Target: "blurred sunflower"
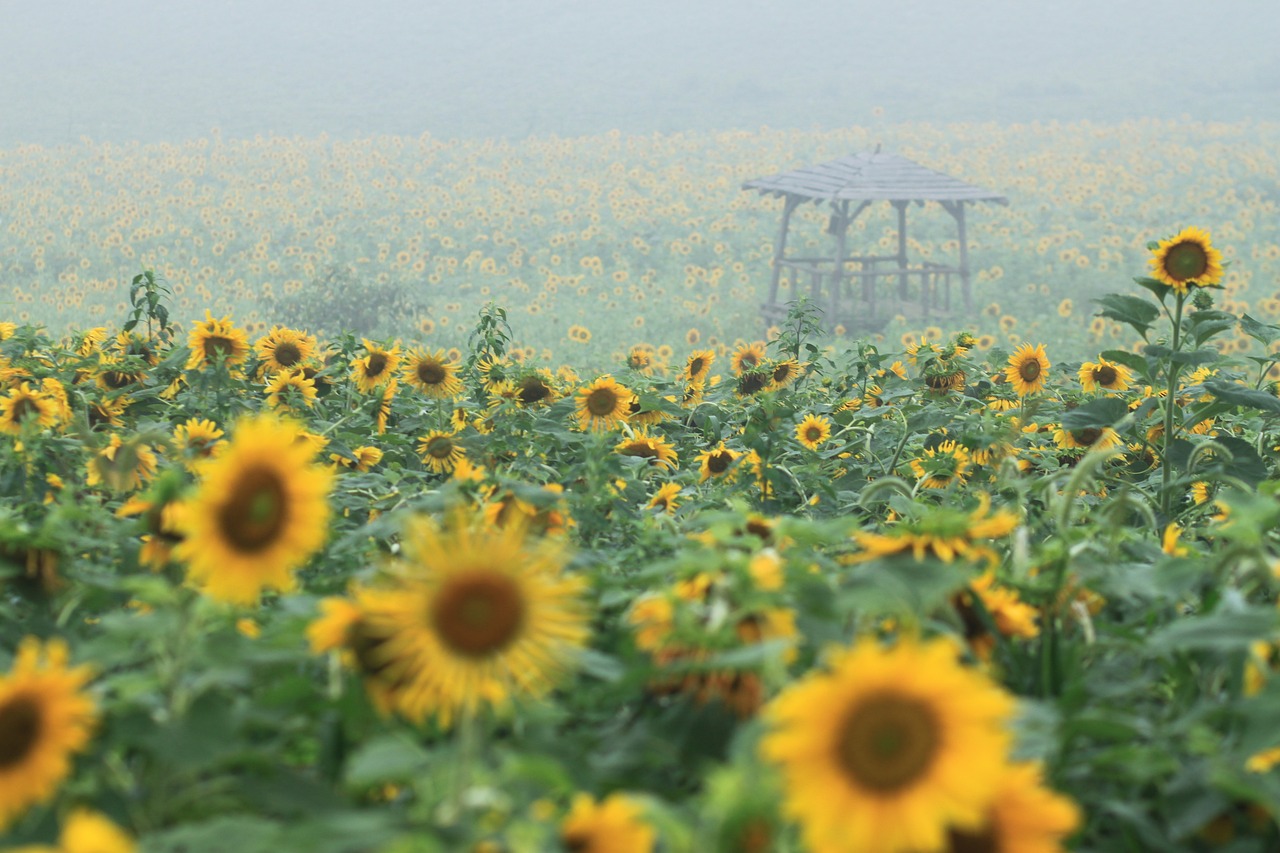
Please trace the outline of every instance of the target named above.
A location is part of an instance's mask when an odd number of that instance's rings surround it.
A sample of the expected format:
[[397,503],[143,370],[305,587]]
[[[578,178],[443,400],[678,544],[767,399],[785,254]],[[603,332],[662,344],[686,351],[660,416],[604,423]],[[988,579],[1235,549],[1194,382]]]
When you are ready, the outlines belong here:
[[1081,811],[1071,800],[1043,786],[1042,769],[1037,763],[1017,763],[1007,765],[1000,777],[994,797],[981,827],[973,829],[951,828],[948,833],[947,851],[1009,851],[1013,853],[1054,853],[1065,849],[1064,840],[1074,832],[1081,822]]
[[795,381],[804,373],[804,366],[792,358],[773,363],[771,375],[771,390],[783,389]]
[[571,810],[560,825],[560,839],[565,849],[574,853],[652,853],[655,843],[655,830],[641,819],[641,810],[637,804],[622,794],[614,793],[598,803],[590,794],[580,793],[574,796]]
[[352,361],[352,376],[356,383],[358,390],[364,393],[371,393],[392,379],[398,367],[401,356],[399,344],[387,347],[363,338],[362,344],[366,352],[365,356]]
[[7,396],[0,397],[0,432],[12,435],[19,435],[27,423],[38,429],[55,427],[59,421],[59,408],[56,400],[41,391],[33,390],[29,383],[23,382],[19,387],[10,390]]
[[199,464],[200,485],[183,512],[181,521],[186,538],[175,548],[175,557],[187,563],[188,578],[214,599],[240,604],[254,604],[263,589],[291,590],[294,571],[324,544],[329,516],[328,496],[334,479],[330,470],[313,462],[317,450],[313,441],[300,441],[300,426],[268,415],[240,419],[222,453]]
[[1054,442],[1061,448],[1069,450],[1078,449],[1089,449],[1106,450],[1122,445],[1122,440],[1118,433],[1110,427],[1089,427],[1075,430],[1067,430],[1060,428],[1055,429],[1053,433]]
[[651,467],[674,469],[678,463],[678,457],[675,447],[662,436],[652,435],[642,430],[636,432],[632,437],[625,439],[615,446],[614,451],[620,455],[647,459]]
[[300,368],[292,368],[279,371],[271,377],[265,389],[267,406],[274,409],[295,410],[299,403],[306,407],[314,406],[317,396],[315,382],[307,378]]
[[1152,277],[1174,289],[1177,293],[1186,295],[1189,286],[1206,287],[1218,284],[1223,276],[1222,257],[1221,252],[1212,246],[1209,233],[1196,227],[1187,227],[1173,237],[1159,241],[1149,261],[1152,271]]
[[1020,398],[1044,389],[1047,379],[1047,374],[1051,366],[1042,343],[1034,346],[1028,343],[1022,345],[1010,356],[1004,374]]
[[1125,366],[1108,360],[1099,355],[1098,362],[1084,362],[1078,372],[1079,379],[1085,391],[1091,393],[1101,389],[1109,391],[1122,391],[1127,390],[1133,377],[1131,371]]
[[785,689],[765,710],[772,728],[760,742],[762,756],[780,766],[785,783],[784,810],[799,822],[809,849],[827,851],[916,851],[945,849],[949,830],[980,831],[994,801],[1005,769],[1014,700],[986,677],[959,664],[954,643],[944,638],[923,643],[905,638],[888,651],[873,637],[833,656],[826,671],[814,671]]
[[452,399],[462,394],[463,386],[458,374],[458,366],[447,359],[443,348],[432,351],[419,348],[410,351],[406,356],[402,375],[406,382],[429,397],[437,399]]
[[512,393],[517,404],[524,407],[541,406],[549,405],[559,397],[555,387],[554,380],[549,370],[542,368],[531,370],[525,369],[512,380]]
[[806,448],[816,451],[822,443],[829,439],[831,432],[831,424],[827,418],[810,414],[809,413],[797,427],[795,433],[797,440]]
[[678,496],[682,487],[675,483],[667,483],[662,485],[649,501],[646,506],[647,508],[660,510],[668,514],[673,514],[678,505]]
[[456,440],[456,433],[439,430],[433,430],[418,439],[418,452],[424,464],[435,473],[451,473],[457,464],[465,458],[465,450]]
[[71,754],[84,751],[97,718],[94,702],[83,691],[92,674],[86,666],[68,668],[69,651],[62,639],[53,639],[42,645],[35,637],[25,637],[19,645],[10,672],[0,677],[0,831],[32,805],[48,801],[71,770]]
[[187,370],[204,369],[221,359],[226,366],[234,366],[247,360],[250,351],[246,331],[236,327],[231,321],[230,315],[217,319],[213,318],[211,311],[206,310],[206,321],[194,323],[187,342],[191,352],[186,365]]
[[896,522],[885,534],[859,530],[852,535],[863,551],[847,559],[850,564],[910,552],[917,561],[931,554],[947,563],[959,556],[965,560],[995,562],[996,556],[990,547],[980,544],[978,540],[1001,538],[1009,534],[1017,527],[1019,519],[1015,513],[1005,510],[989,513],[991,499],[984,493],[979,493],[979,506],[969,513],[947,506],[934,507],[918,520]]
[[625,387],[616,382],[610,375],[603,375],[590,384],[578,390],[576,416],[582,429],[590,431],[601,431],[615,428],[628,419],[631,399],[635,396]]
[[352,449],[349,457],[338,453],[330,454],[330,460],[341,467],[352,468],[359,473],[368,472],[383,459],[384,452],[380,448],[373,446],[360,446]]
[[173,431],[174,448],[182,457],[193,462],[210,456],[214,453],[217,442],[224,436],[224,432],[212,420],[192,418],[176,426]]
[[137,845],[131,836],[105,816],[84,808],[76,808],[67,817],[59,836],[57,848],[20,848],[14,853],[135,853]]

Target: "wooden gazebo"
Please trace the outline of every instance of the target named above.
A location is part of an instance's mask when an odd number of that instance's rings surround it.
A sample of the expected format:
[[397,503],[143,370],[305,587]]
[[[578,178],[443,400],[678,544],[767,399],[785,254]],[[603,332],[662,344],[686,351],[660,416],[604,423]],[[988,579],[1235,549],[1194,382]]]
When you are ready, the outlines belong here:
[[[782,221],[776,242],[768,297],[761,310],[767,324],[776,322],[787,315],[787,302],[800,296],[807,284],[810,299],[822,308],[827,329],[841,325],[848,329],[879,329],[896,313],[923,319],[950,314],[953,279],[960,282],[965,312],[971,309],[970,275],[964,205],[982,201],[1008,205],[1007,198],[878,149],[874,152],[856,154],[811,167],[802,168],[746,182],[742,187],[785,198]],[[921,206],[927,201],[937,202],[956,220],[959,250],[956,266],[923,261],[913,264],[907,256],[907,208],[913,202]],[[849,225],[874,202],[887,201],[897,210],[898,251],[892,255],[851,255],[846,248]],[[803,202],[828,203],[832,212],[826,230],[835,240],[833,257],[795,256],[787,254],[788,231],[793,213]],[[779,291],[784,281],[789,285],[791,298],[779,303]]]

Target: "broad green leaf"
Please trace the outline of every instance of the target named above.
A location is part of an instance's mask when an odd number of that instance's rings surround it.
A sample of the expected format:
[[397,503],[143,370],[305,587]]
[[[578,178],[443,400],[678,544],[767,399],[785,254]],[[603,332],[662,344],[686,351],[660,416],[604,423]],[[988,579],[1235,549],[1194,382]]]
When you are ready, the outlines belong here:
[[1203,387],[1216,398],[1225,402],[1272,413],[1280,413],[1280,399],[1266,392],[1254,389],[1244,385],[1219,379],[1209,379],[1203,383]]
[[1108,294],[1095,300],[1102,308],[1098,315],[1128,324],[1141,334],[1145,334],[1159,314],[1159,308],[1138,297],[1124,294]]
[[1125,401],[1119,398],[1105,397],[1090,402],[1064,413],[1061,421],[1063,430],[1077,430],[1112,426],[1129,412]]

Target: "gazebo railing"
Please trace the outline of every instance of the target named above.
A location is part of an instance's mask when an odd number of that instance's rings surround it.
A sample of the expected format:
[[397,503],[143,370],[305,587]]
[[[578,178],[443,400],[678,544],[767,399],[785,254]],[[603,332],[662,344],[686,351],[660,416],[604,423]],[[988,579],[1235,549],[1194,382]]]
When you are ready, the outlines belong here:
[[[809,299],[822,308],[827,327],[841,325],[847,328],[879,328],[896,313],[923,319],[950,313],[952,306],[952,284],[962,275],[959,267],[930,262],[902,265],[897,255],[884,256],[857,256],[846,258],[838,274],[834,267],[835,259],[831,257],[788,257],[777,262],[784,282],[789,286],[791,300],[803,295],[807,285]],[[762,311],[771,323],[786,316],[786,305],[776,302],[762,306]]]

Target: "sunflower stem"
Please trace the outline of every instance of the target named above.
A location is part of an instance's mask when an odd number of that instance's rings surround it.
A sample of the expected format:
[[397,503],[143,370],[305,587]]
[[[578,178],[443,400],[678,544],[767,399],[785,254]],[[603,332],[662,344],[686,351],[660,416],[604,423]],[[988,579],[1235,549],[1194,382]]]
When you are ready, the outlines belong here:
[[1181,364],[1177,359],[1181,344],[1181,326],[1185,294],[1178,291],[1175,295],[1175,305],[1171,320],[1173,325],[1171,345],[1172,352],[1167,370],[1168,377],[1167,392],[1164,408],[1164,430],[1162,438],[1162,481],[1160,502],[1163,516],[1170,517],[1173,496],[1171,491],[1172,471],[1169,460],[1169,451],[1172,444],[1177,385]]

